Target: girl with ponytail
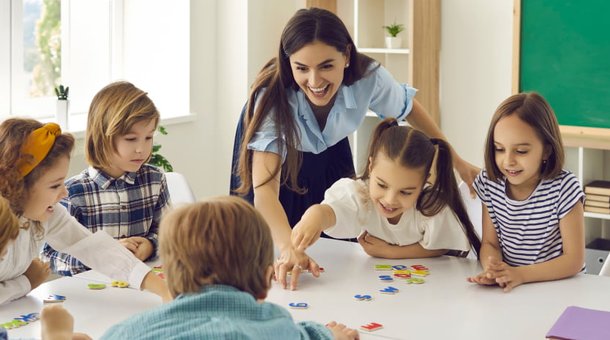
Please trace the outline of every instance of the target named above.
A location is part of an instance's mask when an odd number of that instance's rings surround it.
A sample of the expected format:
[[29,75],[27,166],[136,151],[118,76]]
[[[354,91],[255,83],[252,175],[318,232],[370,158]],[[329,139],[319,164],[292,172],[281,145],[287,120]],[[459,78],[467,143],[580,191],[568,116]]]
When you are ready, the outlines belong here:
[[303,251],[319,238],[322,231],[332,237],[341,238],[358,237],[359,242],[369,255],[384,258],[417,258],[438,256],[446,254],[465,256],[472,249],[478,254],[480,242],[466,213],[453,172],[451,152],[449,145],[441,139],[427,137],[424,133],[407,126],[399,126],[395,119],[389,118],[381,122],[374,131],[369,148],[368,164],[362,176],[356,179],[345,178],[338,181],[326,191],[324,201],[308,209],[292,231],[291,239],[294,247]]

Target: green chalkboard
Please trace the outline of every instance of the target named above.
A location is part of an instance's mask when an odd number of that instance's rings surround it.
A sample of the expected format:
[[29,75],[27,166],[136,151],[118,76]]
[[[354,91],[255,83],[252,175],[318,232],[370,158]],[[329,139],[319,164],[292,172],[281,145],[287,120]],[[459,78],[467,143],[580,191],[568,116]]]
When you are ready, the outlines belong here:
[[560,125],[603,128],[610,128],[610,0],[521,0],[520,9],[519,76],[519,91],[537,91],[547,99],[556,112]]

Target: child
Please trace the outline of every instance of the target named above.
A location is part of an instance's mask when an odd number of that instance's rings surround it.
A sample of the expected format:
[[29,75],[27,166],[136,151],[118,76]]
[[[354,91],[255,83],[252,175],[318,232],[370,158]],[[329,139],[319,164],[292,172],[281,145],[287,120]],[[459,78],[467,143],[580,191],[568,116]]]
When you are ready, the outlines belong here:
[[[156,167],[146,164],[152,152],[153,136],[159,120],[159,113],[147,94],[128,82],[115,82],[100,90],[93,99],[89,110],[85,144],[86,157],[90,167],[66,182],[68,197],[61,202],[78,221],[93,232],[103,230],[116,239],[134,254],[138,259],[145,261],[156,256],[158,227],[163,208],[168,204],[169,195],[164,174]],[[90,269],[78,260],[66,254],[58,252],[47,244],[44,248],[43,253],[50,263],[52,270],[62,275],[70,276]]]
[[166,338],[223,339],[328,339],[333,337],[343,339],[358,339],[358,332],[333,322],[326,326],[311,322],[300,322],[296,324],[286,310],[274,304],[263,302],[271,285],[273,273],[273,245],[270,230],[262,215],[243,199],[235,197],[222,197],[187,205],[171,212],[163,218],[160,231],[160,255],[164,263],[164,269],[171,294],[175,299],[170,303],[135,316],[111,328],[102,339],[162,339]]
[[31,119],[12,118],[0,123],[0,194],[8,200],[12,211],[19,219],[19,233],[15,241],[8,245],[8,250],[0,264],[0,304],[23,296],[42,282],[49,275],[49,268],[37,259],[44,240],[55,248],[77,257],[89,266],[114,279],[128,281],[131,286],[149,289],[167,299],[167,289],[164,282],[151,272],[149,268],[118,243],[105,233],[93,234],[81,225],[58,203],[67,194],[63,182],[68,171],[70,155],[75,140],[70,134],[62,134],[58,125],[53,123],[43,124]]
[[485,151],[485,168],[475,180],[475,189],[483,203],[483,238],[480,258],[483,272],[467,280],[484,285],[497,285],[508,291],[523,283],[561,279],[575,275],[584,268],[584,218],[583,207],[584,195],[576,177],[567,170],[562,170],[564,159],[564,151],[557,121],[553,111],[544,98],[535,93],[521,93],[510,97],[500,104],[494,115],[488,132]]
[[451,154],[448,143],[440,139],[430,138],[423,133],[412,128],[398,125],[395,119],[390,118],[381,122],[376,128],[371,139],[368,163],[364,173],[359,179],[341,179],[327,190],[323,202],[309,208],[294,229],[291,236],[294,247],[304,250],[315,242],[323,231],[332,237],[343,238],[355,237],[360,234],[359,241],[368,255],[384,258],[416,258],[438,256],[451,252],[464,257],[472,247],[478,253],[480,243],[468,218],[453,174]]
[[12,243],[16,239],[19,234],[19,223],[16,216],[13,213],[8,202],[4,197],[0,196],[0,262],[3,260],[8,251],[8,245]]

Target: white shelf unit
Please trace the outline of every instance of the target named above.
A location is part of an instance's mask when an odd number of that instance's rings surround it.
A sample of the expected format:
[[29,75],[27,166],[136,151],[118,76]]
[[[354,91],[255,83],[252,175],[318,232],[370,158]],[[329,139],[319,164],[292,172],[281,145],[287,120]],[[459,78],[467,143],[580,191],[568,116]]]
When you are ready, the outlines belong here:
[[[381,63],[393,76],[399,82],[408,84],[418,89],[416,98],[428,111],[434,120],[440,124],[439,99],[438,95],[439,81],[440,23],[440,0],[337,0],[336,4],[338,16],[343,20],[351,34],[359,52],[364,53]],[[357,175],[361,173],[366,163],[370,135],[379,121],[376,114],[369,112],[360,127],[350,138]],[[394,23],[403,24],[405,29],[398,35],[402,40],[402,48],[390,49],[385,47],[386,30],[382,27]]]
[[[586,129],[589,133],[575,132],[583,129],[561,126],[563,141],[565,148],[566,160],[565,167],[574,173],[584,188],[590,182],[596,180],[610,180],[610,135],[607,130]],[[585,244],[587,248],[585,252],[585,260],[587,264],[587,273],[597,275],[601,267],[608,258],[608,251],[607,247],[610,236],[610,214],[604,214],[585,212]]]
[[359,52],[365,53],[368,54],[409,54],[410,50],[406,48],[395,49],[383,48],[359,48]]
[[[583,186],[583,190],[588,183],[594,180],[610,180],[610,150],[606,149],[594,148],[582,146],[569,146],[569,142],[565,149],[566,153],[566,168],[573,172]],[[610,239],[610,214],[602,214],[600,213],[584,212],[585,219],[586,237],[585,241],[587,244],[596,238],[601,238]]]

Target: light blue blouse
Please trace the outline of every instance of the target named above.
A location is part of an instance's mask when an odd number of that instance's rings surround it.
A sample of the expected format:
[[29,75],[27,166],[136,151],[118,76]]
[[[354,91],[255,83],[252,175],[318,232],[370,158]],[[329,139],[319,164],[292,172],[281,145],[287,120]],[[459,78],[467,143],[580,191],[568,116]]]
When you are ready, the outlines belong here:
[[[362,123],[369,108],[382,119],[390,117],[402,120],[410,113],[413,105],[413,98],[417,90],[405,84],[399,84],[384,67],[380,66],[372,71],[368,76],[357,81],[350,86],[341,85],[337,92],[335,102],[329,113],[324,130],[321,131],[305,94],[301,91],[288,90],[288,101],[291,112],[297,125],[301,144],[298,150],[318,154],[337,143],[355,131]],[[248,145],[248,149],[252,150],[279,153],[279,139],[275,133],[275,125],[271,113],[265,120]],[[377,67],[376,62],[371,68]]]

